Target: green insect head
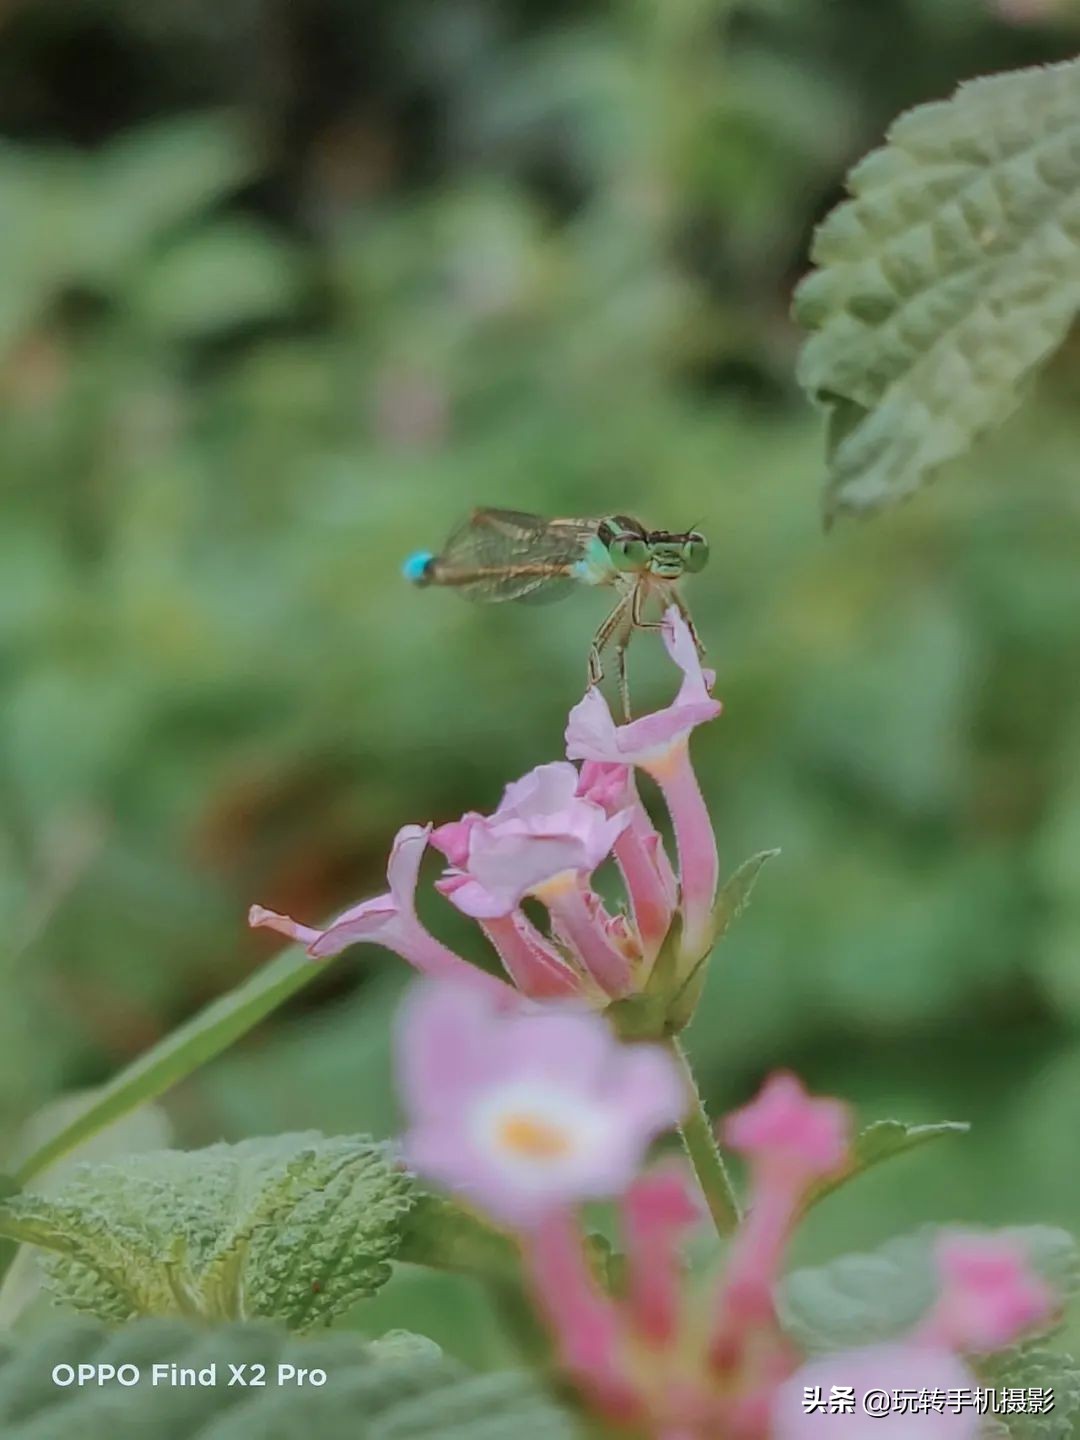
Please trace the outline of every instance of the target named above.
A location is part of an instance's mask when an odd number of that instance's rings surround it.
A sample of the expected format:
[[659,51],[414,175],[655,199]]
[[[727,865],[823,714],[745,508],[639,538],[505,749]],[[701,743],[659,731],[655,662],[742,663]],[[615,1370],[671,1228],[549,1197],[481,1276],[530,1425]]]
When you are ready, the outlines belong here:
[[677,533],[662,531],[646,532],[636,521],[624,516],[607,517],[601,524],[598,533],[616,570],[627,574],[647,572],[661,579],[676,580],[684,573],[695,573],[703,569],[709,557],[709,546],[704,536],[696,531]]

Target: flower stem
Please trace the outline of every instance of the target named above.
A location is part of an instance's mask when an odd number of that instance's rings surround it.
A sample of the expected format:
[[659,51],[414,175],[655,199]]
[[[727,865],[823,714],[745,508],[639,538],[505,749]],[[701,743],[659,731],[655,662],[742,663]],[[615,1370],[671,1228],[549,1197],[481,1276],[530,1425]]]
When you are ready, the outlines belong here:
[[551,1339],[532,1306],[520,1281],[501,1278],[490,1278],[486,1283],[488,1295],[498,1322],[508,1343],[520,1361],[543,1371],[551,1370],[554,1362]]
[[696,1175],[718,1234],[724,1237],[732,1234],[741,1220],[740,1207],[731,1178],[717,1144],[687,1054],[676,1036],[667,1043],[682,1072],[690,1100],[688,1113],[679,1130],[685,1150]]

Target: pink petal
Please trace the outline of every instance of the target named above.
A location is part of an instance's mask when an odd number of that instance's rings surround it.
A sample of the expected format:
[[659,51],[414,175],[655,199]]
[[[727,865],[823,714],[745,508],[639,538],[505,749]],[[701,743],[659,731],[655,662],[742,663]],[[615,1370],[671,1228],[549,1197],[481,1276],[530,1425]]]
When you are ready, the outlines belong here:
[[683,682],[674,703],[662,710],[623,725],[616,726],[606,703],[598,690],[592,687],[570,713],[566,733],[567,754],[570,759],[644,766],[661,762],[670,747],[688,736],[695,727],[719,715],[723,706],[708,693],[715,678],[712,672],[702,670],[688,628],[676,609],[671,608],[665,616],[664,640],[670,654],[684,672]]
[[647,1341],[663,1346],[674,1338],[679,1322],[681,1283],[678,1248],[682,1235],[703,1217],[683,1167],[672,1165],[638,1177],[627,1191],[622,1203],[622,1218],[629,1268],[628,1306],[634,1327]]
[[520,992],[534,999],[548,999],[582,997],[585,988],[583,980],[539,934],[519,910],[507,916],[493,917],[481,922],[485,933],[499,955],[505,969]]
[[688,1106],[688,1097],[682,1077],[668,1053],[657,1046],[638,1044],[624,1047],[619,1060],[617,1085],[619,1105],[625,1119],[631,1119],[642,1133],[658,1134],[677,1125],[685,1114]]
[[[868,1393],[892,1395],[894,1391],[912,1392],[916,1397],[928,1391],[959,1392],[967,1395],[981,1384],[972,1371],[947,1350],[899,1343],[835,1353],[802,1366],[775,1392],[769,1440],[828,1440],[840,1434],[847,1440],[870,1440],[918,1436],[918,1440],[972,1440],[980,1433],[982,1418],[971,1404],[957,1412],[902,1413],[898,1405],[879,1418],[867,1414],[863,1403]],[[831,1398],[839,1391],[853,1391],[852,1413],[828,1409]],[[818,1406],[808,1412],[808,1403]]]
[[432,829],[430,824],[426,826],[406,825],[399,830],[393,842],[387,872],[391,893],[395,902],[403,913],[411,916],[415,914],[415,896],[421,863]]
[[633,771],[628,765],[589,760],[581,768],[577,791],[578,796],[602,807],[607,814],[611,815],[632,805],[637,798],[632,779]]
[[561,1362],[605,1416],[618,1422],[632,1422],[640,1414],[641,1404],[632,1373],[623,1354],[618,1313],[611,1299],[599,1288],[589,1268],[579,1227],[564,1213],[554,1213],[530,1234],[526,1252],[527,1266],[539,1307],[555,1334]]
[[778,1071],[766,1081],[755,1100],[728,1117],[724,1124],[724,1138],[732,1148],[750,1156],[760,1165],[796,1175],[801,1182],[826,1176],[842,1168],[848,1157],[850,1118],[846,1107],[838,1101],[811,1098],[796,1076]]
[[395,1052],[398,1085],[405,1106],[413,1118],[451,1115],[458,1111],[471,1091],[498,1075],[498,1065],[489,1052],[488,1043],[494,1007],[485,997],[464,987],[447,984],[421,984],[412,987],[399,1010],[396,1022],[397,1042]]
[[620,749],[616,726],[606,702],[598,689],[590,687],[580,702],[570,710],[565,736],[568,758],[615,764],[626,764],[631,762]]
[[441,887],[460,911],[478,918],[489,918],[507,915],[518,906],[522,898],[557,876],[567,873],[590,873],[596,864],[595,851],[599,844],[606,843],[609,832],[605,830],[589,837],[592,848],[575,835],[540,836],[518,832],[522,822],[507,822],[498,833],[477,830],[472,839],[466,884],[454,879],[453,887]]
[[308,946],[319,939],[322,932],[297,922],[288,917],[258,905],[251,905],[248,914],[248,923],[251,928],[269,928],[293,940]]
[[652,771],[661,788],[672,819],[679,862],[682,914],[681,953],[689,963],[697,963],[709,953],[714,937],[712,916],[719,877],[719,857],[712,823],[684,742],[678,742],[667,752],[662,766]]
[[379,943],[400,937],[400,913],[391,896],[385,895],[361,903],[344,912],[310,945],[310,953],[316,958],[329,958],[340,953],[349,946],[359,942]]
[[520,1014],[513,1024],[493,1027],[487,1038],[498,1056],[500,1070],[504,1073],[574,1089],[593,1095],[605,1090],[610,1068],[619,1051],[614,1048],[616,1043],[606,1023],[592,1011],[543,1008]]
[[597,907],[590,907],[587,895],[578,884],[567,884],[540,891],[538,896],[548,909],[555,933],[585,972],[605,995],[616,998],[629,994],[633,987],[633,972],[625,953],[612,943]]
[[[633,807],[631,823],[615,842],[613,852],[622,877],[644,956],[649,963],[654,959],[668,931],[678,898],[678,886],[660,836],[655,830],[643,807],[638,801]],[[639,983],[646,977],[639,974]]]
[[507,785],[499,805],[492,818],[497,819],[513,817],[525,818],[537,815],[549,815],[564,809],[572,803],[577,790],[578,776],[576,768],[564,761],[556,761],[537,767],[521,778]]
[[699,656],[688,626],[676,607],[672,606],[665,612],[662,638],[669,655],[683,673],[683,680],[675,704],[683,705],[696,701],[708,701],[715,681],[715,672],[702,668]]
[[937,1244],[937,1261],[941,1279],[941,1293],[930,1315],[919,1328],[918,1336],[968,1352],[990,1352],[1010,1346],[1031,1330],[1045,1326],[1059,1307],[1057,1297],[1043,1279],[1033,1271],[1022,1244],[1006,1235],[954,1234],[945,1234]]
[[431,844],[443,854],[454,867],[461,868],[467,863],[469,841],[474,825],[483,821],[483,817],[474,812],[469,812],[459,820],[450,822],[433,829],[430,838]]

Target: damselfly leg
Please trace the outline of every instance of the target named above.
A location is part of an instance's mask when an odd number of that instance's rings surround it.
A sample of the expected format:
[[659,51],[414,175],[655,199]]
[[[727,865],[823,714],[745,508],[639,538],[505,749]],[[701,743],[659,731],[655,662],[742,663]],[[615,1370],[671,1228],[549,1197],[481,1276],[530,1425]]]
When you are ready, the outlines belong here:
[[686,623],[699,656],[704,656],[705,650],[688,609],[675,586],[658,586],[655,582],[639,581],[623,597],[597,630],[590,648],[588,671],[589,684],[597,687],[605,677],[601,654],[610,647],[614,655],[619,692],[625,721],[631,720],[626,652],[633,631],[658,631],[664,629],[664,620],[645,620],[645,605],[651,595],[656,595],[665,609],[669,603],[675,606]]
[[701,640],[688,607],[677,590],[673,588],[670,594],[670,600],[676,607],[687,627],[699,657],[703,659],[706,654],[706,648]]
[[596,631],[589,651],[588,677],[590,686],[598,686],[605,675],[601,657],[604,650],[614,641],[617,674],[624,715],[627,721],[631,718],[625,656],[626,645],[634,627],[633,616],[633,592],[622,598]]

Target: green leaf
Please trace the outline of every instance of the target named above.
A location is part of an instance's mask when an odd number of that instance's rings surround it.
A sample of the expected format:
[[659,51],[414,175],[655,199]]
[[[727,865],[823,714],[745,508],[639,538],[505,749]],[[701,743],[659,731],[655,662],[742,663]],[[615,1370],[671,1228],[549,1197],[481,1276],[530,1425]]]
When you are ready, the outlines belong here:
[[1053,1408],[1045,1413],[1017,1413],[1000,1417],[1002,1432],[1019,1440],[1072,1440],[1080,1423],[1080,1368],[1070,1355],[1039,1346],[1015,1348],[980,1362],[979,1369],[981,1382],[994,1390],[1009,1387],[1044,1389],[1053,1392]]
[[[824,1351],[873,1344],[908,1332],[929,1308],[938,1290],[934,1253],[936,1240],[951,1227],[928,1227],[913,1234],[893,1239],[872,1253],[846,1255],[827,1265],[794,1271],[784,1280],[777,1300],[785,1328],[807,1351]],[[1047,1225],[1002,1229],[993,1233],[1013,1239],[1025,1248],[1031,1264],[1063,1299],[1080,1288],[1080,1259],[1074,1239],[1064,1231]]]
[[127,280],[126,267],[141,255],[153,240],[204,211],[258,172],[258,153],[239,116],[228,112],[205,112],[173,117],[143,125],[116,138],[94,158],[92,165],[76,167],[78,206],[73,216],[79,230],[73,250],[82,273],[103,281]]
[[[30,1188],[54,1192],[80,1163],[118,1160],[121,1156],[167,1147],[173,1138],[171,1125],[163,1110],[153,1103],[148,1103],[91,1137]],[[16,1318],[34,1299],[41,1287],[41,1271],[30,1248],[23,1248],[12,1264],[3,1253],[5,1275],[0,1293],[0,1329],[11,1326]],[[72,1115],[85,1108],[89,1091],[80,1091],[63,1095],[45,1105],[25,1123],[16,1146],[16,1154],[25,1153]],[[0,1200],[18,1191],[9,1180],[7,1189],[0,1179]],[[0,1254],[6,1248],[13,1252],[19,1248],[14,1241],[0,1239]]]
[[130,283],[130,266],[175,227],[195,218],[258,171],[258,153],[238,116],[225,112],[207,112],[155,121],[123,134],[92,154],[0,143],[0,189],[4,196],[4,225],[0,229],[0,266],[8,280],[0,299],[0,349],[9,344],[64,287],[73,283],[107,288]]
[[[404,1345],[398,1335],[370,1345],[341,1333],[300,1341],[265,1323],[206,1328],[175,1320],[144,1320],[114,1333],[92,1322],[74,1321],[47,1330],[0,1355],[0,1428],[6,1440],[45,1440],[48,1436],[77,1435],[82,1440],[274,1440],[489,1440],[574,1440],[575,1426],[529,1377],[515,1373],[472,1375],[419,1336]],[[122,1387],[114,1381],[69,1388],[52,1383],[54,1365],[137,1365],[138,1383]],[[179,1386],[168,1382],[182,1368],[213,1383]],[[231,1362],[251,1383],[263,1369],[263,1384],[229,1385]],[[325,1372],[325,1384],[295,1383],[299,1370]],[[155,1385],[152,1381],[153,1365],[177,1366]]]
[[830,412],[826,513],[872,511],[901,499],[1011,413],[1020,401],[1022,383],[1060,343],[1080,302],[1080,61],[968,82],[950,101],[917,107],[894,123],[885,146],[865,158],[848,177],[853,198],[834,211],[819,228],[811,255],[818,269],[801,283],[795,297],[795,316],[811,334],[800,357],[799,380],[807,392]]
[[[688,1025],[696,1009],[704,987],[708,962],[716,946],[726,935],[731,926],[746,909],[761,869],[767,861],[780,854],[778,848],[758,853],[744,861],[724,883],[717,896],[711,916],[711,940],[707,952],[696,961],[664,1008],[664,1029],[666,1034],[674,1034]],[[671,982],[664,977],[674,969],[677,975],[681,959],[681,933],[676,919],[654,968],[654,977],[650,979],[649,990]]]
[[725,882],[719,892],[712,913],[713,945],[722,940],[731,926],[743,913],[747,907],[760,872],[766,862],[780,854],[780,849],[771,849],[756,854],[745,860]]
[[21,1164],[14,1178],[23,1185],[89,1137],[149,1099],[156,1098],[232,1044],[302,988],[324,973],[299,946],[292,946],[255,972],[249,979],[209,1005],[116,1075],[83,1109],[46,1140]]
[[148,265],[127,298],[143,326],[168,337],[187,338],[210,335],[232,327],[278,318],[292,310],[300,294],[302,273],[296,253],[264,227],[251,222],[232,219],[201,227],[195,234],[180,239]]
[[0,1205],[0,1234],[39,1246],[49,1284],[59,1301],[102,1318],[120,1322],[140,1315],[196,1315],[209,1320],[273,1317],[298,1330],[321,1325],[385,1283],[413,1197],[411,1180],[384,1147],[363,1139],[300,1133],[187,1152],[166,1150],[133,1155],[118,1163],[82,1165],[55,1194],[22,1193]]
[[374,1341],[369,1342],[369,1351],[381,1361],[397,1361],[421,1358],[428,1360],[437,1360],[442,1353],[438,1344],[427,1336],[403,1329],[396,1329],[386,1332]]
[[854,1142],[851,1162],[841,1174],[817,1186],[808,1197],[806,1204],[807,1208],[868,1169],[896,1156],[936,1140],[968,1133],[970,1126],[965,1122],[942,1122],[914,1125],[894,1119],[886,1119],[871,1123],[860,1131]]

